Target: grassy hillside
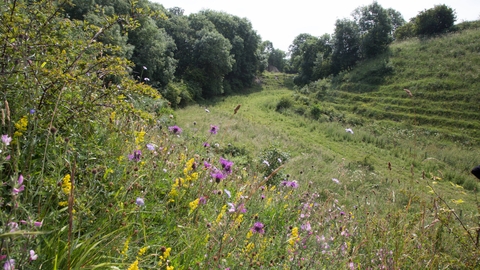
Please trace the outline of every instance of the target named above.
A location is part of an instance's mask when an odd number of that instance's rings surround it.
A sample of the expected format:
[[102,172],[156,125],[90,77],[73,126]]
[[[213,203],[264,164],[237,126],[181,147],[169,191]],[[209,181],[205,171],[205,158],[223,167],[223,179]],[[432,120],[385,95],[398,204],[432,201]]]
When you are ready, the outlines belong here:
[[[310,104],[317,103],[322,108],[331,107],[339,111],[344,115],[345,121],[357,124],[360,117],[361,123],[376,120],[396,125],[409,124],[419,127],[420,132],[433,134],[439,140],[444,140],[466,145],[480,145],[480,46],[477,41],[480,37],[480,31],[477,27],[450,34],[429,39],[413,39],[392,44],[389,52],[375,59],[359,64],[352,72],[341,74],[332,80],[324,80],[310,85],[299,91],[302,96],[302,102]],[[408,95],[403,89],[410,89],[412,96]]]

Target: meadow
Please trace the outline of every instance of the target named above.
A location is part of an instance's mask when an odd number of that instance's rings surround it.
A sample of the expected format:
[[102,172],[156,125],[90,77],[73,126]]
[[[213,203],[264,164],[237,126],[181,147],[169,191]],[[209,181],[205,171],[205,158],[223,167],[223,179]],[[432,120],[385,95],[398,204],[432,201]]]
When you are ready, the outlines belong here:
[[[478,60],[477,29],[430,40],[413,40],[392,44],[387,63],[385,56],[363,64],[350,72],[300,88],[293,88],[291,75],[263,73],[260,78],[263,83],[242,94],[221,97],[173,111],[152,89],[130,80],[104,85],[100,72],[84,74],[95,67],[112,66],[104,74],[118,76],[124,63],[114,57],[95,58],[82,51],[101,45],[90,40],[70,40],[76,47],[68,52],[57,46],[50,47],[54,52],[43,57],[62,55],[68,60],[52,65],[53,59],[39,60],[18,77],[16,72],[2,77],[5,97],[1,104],[0,181],[0,264],[6,269],[382,269],[476,269],[480,266],[478,181],[469,171],[478,164]],[[449,71],[433,69],[439,65],[422,59],[420,51],[430,54],[443,41],[454,59],[462,54],[472,60],[455,67],[444,52],[439,52]],[[463,83],[450,91],[444,76],[458,83],[457,72],[464,73]],[[400,62],[412,55],[420,61],[409,64]],[[4,58],[15,69],[19,63]],[[28,89],[42,89],[39,96]],[[472,47],[470,51],[462,49],[459,44]],[[432,69],[431,74],[423,73],[423,69]],[[38,101],[43,107],[31,108]]]

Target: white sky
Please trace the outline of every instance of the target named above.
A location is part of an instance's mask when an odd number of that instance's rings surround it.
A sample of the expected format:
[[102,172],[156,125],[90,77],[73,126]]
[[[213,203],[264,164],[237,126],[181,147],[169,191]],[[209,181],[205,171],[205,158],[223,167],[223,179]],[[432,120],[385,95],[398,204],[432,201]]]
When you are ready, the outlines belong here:
[[[261,36],[262,41],[270,40],[275,48],[287,52],[289,46],[293,41],[295,37],[302,33],[307,33],[317,37],[327,33],[333,35],[335,20],[346,18],[352,19],[350,15],[357,7],[371,4],[374,0],[334,0],[326,1],[304,0],[289,1],[235,0],[149,0],[161,4],[166,8],[179,7],[185,10],[185,15],[207,9],[225,12],[242,18],[246,18],[252,23],[253,29]],[[401,13],[406,21],[415,16],[421,11],[432,8],[436,5],[444,4],[456,11],[457,19],[456,23],[464,21],[480,20],[480,0],[378,0],[377,2],[385,9],[392,8]]]

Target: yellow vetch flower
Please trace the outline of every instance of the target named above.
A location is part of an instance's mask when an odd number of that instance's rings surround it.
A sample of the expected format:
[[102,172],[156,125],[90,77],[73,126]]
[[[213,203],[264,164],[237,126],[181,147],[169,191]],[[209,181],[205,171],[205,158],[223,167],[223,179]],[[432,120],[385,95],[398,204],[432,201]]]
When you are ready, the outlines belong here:
[[124,245],[124,247],[121,253],[122,254],[126,256],[127,251],[128,251],[130,239],[129,237],[125,242]]
[[162,261],[166,261],[166,259],[170,256],[171,248],[166,248],[162,255],[161,254],[160,258]]
[[146,132],[142,130],[143,131],[137,132],[135,132],[135,143],[138,145],[144,142],[144,137],[146,133]]
[[64,194],[69,195],[72,187],[72,185],[70,181],[71,176],[69,175],[71,174],[66,174],[62,181],[62,189],[64,193]]
[[174,267],[172,266],[168,266],[167,265],[166,270],[174,270]]
[[25,131],[27,130],[28,120],[27,116],[23,116],[21,119],[14,124],[16,130],[14,133],[14,137],[18,137],[22,136]]
[[64,206],[68,206],[68,202],[66,201],[62,201],[58,203],[60,207],[61,206],[64,207]]
[[[243,214],[239,214],[236,218],[235,221],[235,225],[238,225],[236,226],[240,225],[240,224],[243,220]],[[251,232],[250,230],[249,232]]]
[[247,233],[246,238],[249,239],[253,236],[253,233],[250,229]]
[[139,269],[138,267],[138,263],[139,265],[138,259],[132,263],[129,267],[128,270],[137,270]]
[[294,246],[295,244],[299,239],[298,231],[298,227],[293,227],[295,228],[292,228],[291,232],[291,236],[289,240],[288,241],[291,246]]
[[219,223],[223,216],[226,211],[227,205],[224,205],[221,210],[216,219],[216,223]]
[[201,199],[198,198],[193,201],[189,203],[190,213],[191,213],[197,208],[199,204],[199,200]]
[[139,250],[138,255],[139,257],[145,254],[145,253],[149,247],[147,246],[148,247],[144,247]]

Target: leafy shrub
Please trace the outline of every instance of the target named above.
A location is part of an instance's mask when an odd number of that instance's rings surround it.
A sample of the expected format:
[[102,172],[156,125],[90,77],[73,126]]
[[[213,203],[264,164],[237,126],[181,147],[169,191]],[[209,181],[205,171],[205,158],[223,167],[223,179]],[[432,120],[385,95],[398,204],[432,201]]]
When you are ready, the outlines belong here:
[[286,110],[292,107],[294,102],[293,101],[290,97],[283,96],[277,104],[276,106],[276,110],[277,112],[281,112]]
[[415,29],[417,35],[432,35],[442,33],[446,31],[453,26],[456,20],[456,16],[454,10],[445,5],[438,5],[431,9],[420,12],[420,14],[415,17]]

